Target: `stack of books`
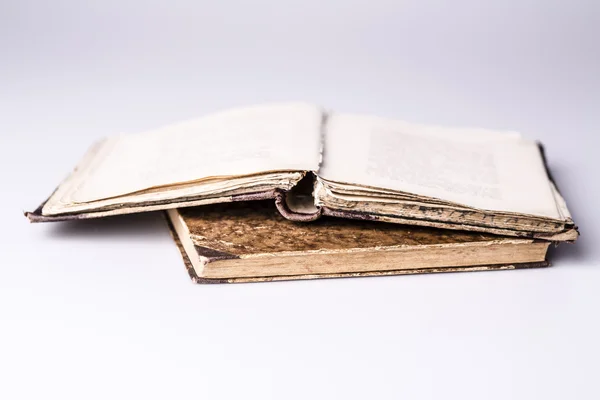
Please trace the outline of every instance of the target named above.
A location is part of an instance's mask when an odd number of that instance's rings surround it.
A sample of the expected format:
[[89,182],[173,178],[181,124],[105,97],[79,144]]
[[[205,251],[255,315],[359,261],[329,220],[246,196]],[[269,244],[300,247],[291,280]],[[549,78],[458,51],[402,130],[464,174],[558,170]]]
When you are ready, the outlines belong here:
[[455,271],[499,270],[548,266],[546,255],[549,244],[575,241],[579,234],[571,215],[548,170],[542,146],[514,132],[424,125],[376,117],[332,112],[308,103],[283,103],[234,109],[142,133],[109,137],[94,144],[75,169],[37,210],[25,213],[31,222],[78,220],[157,210],[163,210],[192,280],[199,283],[263,281]]

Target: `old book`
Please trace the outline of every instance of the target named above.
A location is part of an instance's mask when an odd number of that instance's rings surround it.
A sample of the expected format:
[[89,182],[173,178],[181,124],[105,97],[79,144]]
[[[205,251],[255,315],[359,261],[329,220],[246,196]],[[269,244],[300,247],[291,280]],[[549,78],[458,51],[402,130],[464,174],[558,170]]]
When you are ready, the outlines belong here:
[[271,201],[252,201],[169,210],[167,214],[171,229],[192,280],[198,283],[222,283],[361,276],[367,276],[462,271],[496,270],[547,266],[546,253],[550,242],[528,238],[504,237],[482,233],[458,231],[324,217],[311,224],[290,221],[280,214]]
[[278,209],[287,219],[312,222],[323,215],[346,218],[376,220],[403,224],[472,231],[559,241],[574,241],[578,233],[564,201],[548,174],[540,146],[516,133],[422,125],[376,117],[335,113],[304,103],[285,103],[235,109],[139,134],[119,135],[102,140],[94,145],[76,168],[41,207],[27,215],[31,221],[50,221],[98,217],[128,213],[246,200],[274,199]]

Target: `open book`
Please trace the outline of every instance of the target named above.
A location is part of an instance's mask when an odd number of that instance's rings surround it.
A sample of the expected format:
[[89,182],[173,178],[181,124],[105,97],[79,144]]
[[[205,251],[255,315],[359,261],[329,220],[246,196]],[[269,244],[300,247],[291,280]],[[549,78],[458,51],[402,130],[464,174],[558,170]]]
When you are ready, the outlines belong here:
[[286,218],[301,221],[312,221],[323,215],[362,219],[562,241],[576,240],[578,234],[565,203],[547,172],[540,146],[514,132],[501,132],[478,129],[463,129],[421,125],[375,117],[328,112],[317,106],[301,103],[284,103],[235,109],[137,134],[125,134],[104,139],[93,145],[76,168],[41,207],[27,215],[31,221],[48,221],[86,218],[243,200],[274,199],[279,210]]

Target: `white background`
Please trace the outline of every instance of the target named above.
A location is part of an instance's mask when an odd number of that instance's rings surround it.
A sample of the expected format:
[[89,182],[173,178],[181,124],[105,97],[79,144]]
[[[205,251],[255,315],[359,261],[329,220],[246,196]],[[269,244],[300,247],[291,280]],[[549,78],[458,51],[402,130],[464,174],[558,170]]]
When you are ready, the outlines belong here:
[[[600,7],[597,1],[269,1],[31,1],[0,1],[0,213],[0,399],[208,398],[323,398],[600,399],[599,260],[598,167],[600,112]],[[75,164],[93,140],[112,133],[140,131],[232,106],[279,100],[306,100],[342,111],[370,113],[417,122],[518,130],[546,144],[552,170],[583,233],[578,243],[556,249],[550,269],[235,285],[192,285],[159,213],[91,222],[29,225],[20,213],[38,205]]]

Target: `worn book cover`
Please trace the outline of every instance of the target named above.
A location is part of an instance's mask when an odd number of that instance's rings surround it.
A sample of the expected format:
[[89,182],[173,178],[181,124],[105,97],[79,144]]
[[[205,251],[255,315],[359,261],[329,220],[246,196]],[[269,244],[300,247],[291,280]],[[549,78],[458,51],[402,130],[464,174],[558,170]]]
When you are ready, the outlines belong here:
[[291,221],[283,217],[270,201],[252,201],[170,210],[166,213],[173,236],[192,280],[198,283],[225,283],[344,277],[373,276],[442,272],[500,270],[548,266],[545,256],[550,242],[526,238],[505,237],[489,234],[407,226],[370,221],[356,221],[325,217],[308,224]]

